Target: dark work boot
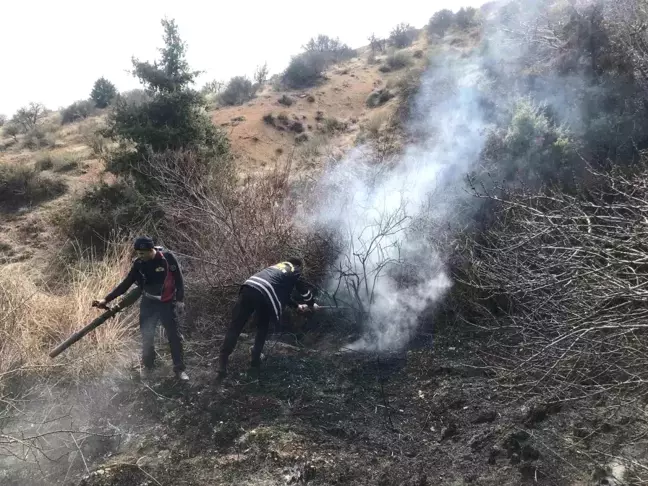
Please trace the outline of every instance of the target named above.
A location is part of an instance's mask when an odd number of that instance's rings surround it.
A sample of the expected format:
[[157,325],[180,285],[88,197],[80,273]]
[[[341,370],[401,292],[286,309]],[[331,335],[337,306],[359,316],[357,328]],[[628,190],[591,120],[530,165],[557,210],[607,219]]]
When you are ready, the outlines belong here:
[[216,380],[217,382],[221,382],[227,375],[227,367],[228,357],[224,355],[220,355],[219,358],[219,367],[217,373]]
[[247,376],[251,379],[255,381],[259,381],[260,379],[260,365],[253,362],[247,372]]
[[250,367],[247,373],[249,378],[258,382],[260,378],[260,372],[261,362],[264,357],[262,353],[258,353],[251,349],[251,358]]
[[[255,346],[251,346],[250,348],[251,362],[253,363],[260,363],[257,366],[260,366],[261,361],[265,361],[266,357],[262,352],[255,352],[254,347]],[[255,366],[254,364],[250,366]]]

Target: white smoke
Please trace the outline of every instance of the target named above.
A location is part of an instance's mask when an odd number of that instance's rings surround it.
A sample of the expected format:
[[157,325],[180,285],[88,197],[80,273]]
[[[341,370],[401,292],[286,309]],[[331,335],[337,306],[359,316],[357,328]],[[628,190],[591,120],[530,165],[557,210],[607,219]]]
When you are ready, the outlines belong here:
[[[415,100],[408,132],[415,138],[394,163],[386,163],[367,146],[358,147],[343,160],[329,167],[315,191],[323,196],[317,213],[309,219],[313,230],[324,227],[335,229],[342,235],[344,248],[329,285],[331,292],[343,292],[365,311],[365,335],[349,347],[360,350],[386,351],[404,348],[416,331],[424,312],[445,296],[452,283],[447,271],[443,242],[452,239],[452,226],[467,224],[476,207],[465,178],[469,173],[480,173],[479,161],[490,131],[510,127],[512,116],[522,100],[530,99],[533,104],[550,106],[556,124],[575,136],[581,135],[585,128],[587,97],[597,89],[613,90],[593,86],[583,60],[568,74],[561,74],[553,67],[554,51],[529,40],[536,32],[556,28],[556,19],[568,20],[576,8],[584,12],[592,0],[581,0],[570,7],[552,0],[522,0],[510,2],[500,2],[485,11],[481,42],[473,48],[453,48],[448,38],[435,49]],[[498,161],[497,170],[513,173],[529,161],[523,156],[517,160]],[[466,35],[456,39],[459,44],[468,42]],[[534,75],[529,67],[541,70],[541,75]]]
[[331,288],[338,286],[337,278],[343,275],[348,291],[370,316],[366,321],[366,335],[351,345],[351,349],[384,351],[401,349],[415,333],[422,312],[443,297],[452,285],[443,260],[434,243],[439,235],[431,234],[439,225],[452,219],[460,201],[468,196],[461,182],[466,173],[477,161],[484,143],[486,125],[479,104],[479,91],[486,81],[478,54],[464,56],[449,50],[444,55],[436,54],[433,63],[424,76],[414,107],[414,131],[423,134],[422,139],[407,148],[393,167],[388,168],[383,164],[371,165],[372,153],[365,147],[357,148],[344,160],[329,170],[319,184],[319,191],[328,197],[312,221],[315,226],[337,228],[343,236],[345,248],[337,266],[338,276],[331,281]]

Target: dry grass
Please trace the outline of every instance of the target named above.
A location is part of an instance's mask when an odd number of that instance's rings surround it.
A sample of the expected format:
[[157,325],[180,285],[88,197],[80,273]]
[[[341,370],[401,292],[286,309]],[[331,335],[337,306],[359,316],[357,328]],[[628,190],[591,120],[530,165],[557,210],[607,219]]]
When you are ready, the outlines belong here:
[[366,132],[368,136],[375,139],[379,137],[384,128],[392,122],[393,115],[392,110],[381,110],[373,113],[369,116],[367,121],[364,123],[363,128]]
[[37,284],[42,275],[29,263],[0,266],[0,388],[2,384],[2,378],[22,369],[40,368],[47,370],[64,363],[68,377],[78,378],[102,371],[107,367],[122,364],[127,357],[127,350],[133,330],[132,326],[133,310],[118,316],[101,326],[67,350],[53,362],[47,354],[51,348],[99,315],[99,311],[90,306],[91,301],[102,296],[120,280],[130,263],[127,245],[117,244],[111,246],[110,251],[103,260],[87,259],[77,266],[68,270],[69,289],[62,295],[57,295]]

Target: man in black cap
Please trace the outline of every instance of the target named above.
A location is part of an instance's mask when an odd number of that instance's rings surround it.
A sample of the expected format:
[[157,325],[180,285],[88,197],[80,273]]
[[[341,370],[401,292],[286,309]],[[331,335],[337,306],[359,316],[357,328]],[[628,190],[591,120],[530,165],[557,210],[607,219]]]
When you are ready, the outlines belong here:
[[124,280],[102,300],[92,302],[94,306],[102,307],[127,291],[134,283],[142,289],[142,298],[140,306],[140,328],[142,335],[142,361],[144,366],[141,375],[143,379],[149,378],[155,362],[154,338],[157,323],[159,319],[165,329],[168,338],[176,377],[186,382],[189,378],[185,371],[182,343],[178,328],[178,311],[184,309],[184,284],[182,272],[176,258],[170,251],[154,246],[153,240],[148,237],[138,237],[133,244],[137,257]]
[[[318,306],[314,301],[312,294],[301,278],[303,263],[301,259],[293,257],[285,261],[264,269],[246,280],[240,289],[238,299],[233,310],[232,320],[221,347],[219,362],[218,381],[222,380],[226,375],[228,358],[235,348],[238,338],[250,316],[254,313],[257,331],[254,345],[251,350],[251,367],[254,374],[258,374],[260,366],[262,351],[269,329],[270,319],[279,323],[284,305],[295,308],[302,312],[316,310]],[[303,303],[299,304],[292,299],[291,294],[293,289],[297,289]]]

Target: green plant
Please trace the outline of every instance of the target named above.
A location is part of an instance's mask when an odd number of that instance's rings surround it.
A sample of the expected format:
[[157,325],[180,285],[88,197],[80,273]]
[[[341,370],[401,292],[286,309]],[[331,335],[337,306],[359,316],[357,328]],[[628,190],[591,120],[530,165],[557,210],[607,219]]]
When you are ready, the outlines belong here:
[[14,123],[11,122],[6,124],[3,128],[3,133],[7,136],[11,137],[14,141],[18,141],[17,136],[20,132],[20,129],[18,125]]
[[427,26],[427,30],[428,34],[433,35],[438,35],[441,37],[443,37],[453,24],[455,19],[454,14],[451,10],[445,9],[435,13],[431,18]]
[[103,127],[95,120],[89,120],[81,126],[79,130],[82,141],[91,149],[92,155],[98,158],[104,158],[108,151],[108,140],[102,135]]
[[394,94],[390,90],[385,88],[386,89],[381,89],[377,91],[372,92],[369,96],[366,101],[366,105],[371,108],[377,107],[385,103],[394,97]]
[[406,70],[396,79],[394,80],[393,85],[398,90],[399,100],[399,106],[398,111],[399,117],[402,121],[410,117],[411,111],[411,101],[419,91],[423,74],[423,68],[415,67]]
[[61,195],[68,189],[66,185],[59,177],[46,177],[40,174],[36,169],[21,165],[16,165],[8,163],[0,163],[0,208],[4,210],[13,210],[25,206],[31,206],[52,199]]
[[313,86],[317,84],[322,78],[324,70],[332,64],[338,62],[354,57],[357,53],[346,44],[342,44],[338,39],[333,39],[324,35],[320,35],[316,38],[312,38],[304,47],[306,51],[293,57],[288,67],[284,72],[282,76],[282,83],[290,88],[299,89]]
[[219,99],[222,104],[230,106],[241,105],[250,100],[254,97],[256,90],[251,81],[245,77],[241,76],[236,76],[231,79],[223,91],[219,94]]
[[49,170],[53,169],[54,165],[53,157],[49,154],[44,154],[36,159],[34,166],[36,170],[41,171]]
[[20,128],[22,133],[26,133],[36,128],[44,117],[46,114],[45,106],[40,103],[31,102],[28,106],[20,108],[12,118],[12,122]]
[[3,114],[0,114],[0,127],[2,127],[6,124],[7,120],[7,116]]
[[300,54],[293,57],[289,65],[283,74],[282,81],[287,87],[297,89],[313,86],[317,84],[322,77],[324,69],[328,66],[325,54],[313,51]]
[[324,131],[328,133],[334,133],[332,132],[342,131],[346,130],[348,126],[347,123],[339,121],[338,119],[332,117],[324,119]]
[[205,101],[203,96],[191,87],[198,73],[190,69],[186,59],[186,44],[181,40],[175,21],[166,19],[161,21],[164,29],[164,46],[161,50],[161,59],[153,63],[133,60],[134,74],[145,87],[147,98],[136,104],[128,103],[122,96],[116,101],[114,110],[108,119],[108,128],[101,133],[120,145],[107,156],[107,169],[115,174],[133,177],[143,192],[151,187],[150,177],[144,177],[138,167],[153,154],[162,152],[189,149],[199,154],[202,163],[216,170],[226,169],[230,162],[228,141],[226,135],[214,126],[205,111]]
[[267,63],[265,63],[257,68],[254,75],[254,80],[258,88],[265,84],[267,80],[269,71],[268,68]]
[[410,46],[416,38],[418,34],[416,29],[409,24],[405,23],[400,23],[392,30],[390,34],[389,39],[390,44],[397,48],[402,48]]
[[118,99],[127,105],[136,106],[141,105],[151,100],[151,96],[143,89],[135,89],[123,92],[117,95]]
[[328,36],[319,34],[316,38],[311,38],[303,48],[307,52],[319,52],[328,54],[336,61],[340,61],[355,56],[355,51],[345,44],[341,43],[338,37],[334,39]]
[[83,153],[70,152],[60,153],[53,153],[44,153],[37,157],[34,165],[35,169],[41,171],[50,170],[56,172],[67,172],[78,168],[80,162],[84,157]]
[[30,150],[35,150],[47,147],[53,147],[56,143],[56,139],[54,133],[53,133],[42,126],[37,126],[26,133],[22,141],[22,146]]
[[305,131],[303,124],[299,121],[293,121],[290,126],[290,130],[296,133],[301,133]]
[[115,85],[103,77],[100,77],[94,84],[90,97],[93,100],[96,107],[101,109],[105,108],[115,99],[117,92]]
[[455,24],[461,29],[465,29],[472,26],[477,24],[476,15],[477,17],[477,10],[471,6],[466,8],[462,7],[455,15]]
[[267,114],[263,116],[263,119],[264,123],[269,124],[267,125],[275,126],[276,122],[274,115],[271,113],[267,113]]
[[410,66],[412,63],[412,59],[410,54],[404,51],[397,51],[388,55],[385,60],[385,65],[392,71],[401,69]]
[[73,103],[69,106],[61,110],[61,123],[66,124],[87,118],[94,113],[95,106],[93,102],[89,100],[81,100]]
[[368,38],[371,51],[371,54],[375,56],[375,52],[384,52],[386,47],[386,40],[378,38],[373,34]]
[[141,232],[147,218],[156,216],[155,210],[152,205],[133,185],[122,180],[114,184],[101,183],[90,188],[90,190],[74,201],[67,211],[58,215],[54,222],[66,237],[77,242],[83,248],[93,248],[100,256],[105,251],[107,242],[116,235],[126,235],[136,229]]
[[285,106],[290,106],[294,103],[293,99],[288,96],[285,94],[278,99],[278,103]]

